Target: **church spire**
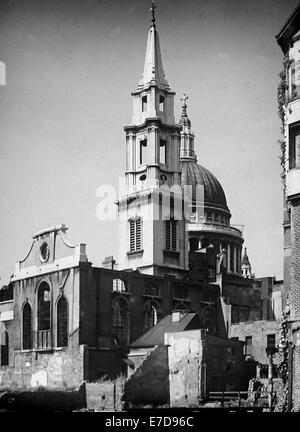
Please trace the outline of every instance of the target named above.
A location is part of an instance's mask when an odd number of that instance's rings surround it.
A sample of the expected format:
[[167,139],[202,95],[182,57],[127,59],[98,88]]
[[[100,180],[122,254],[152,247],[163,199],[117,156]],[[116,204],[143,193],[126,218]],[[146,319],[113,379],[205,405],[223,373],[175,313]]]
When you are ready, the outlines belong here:
[[248,278],[254,278],[255,276],[252,272],[252,268],[250,262],[247,252],[247,248],[245,246],[244,251],[244,252],[241,263],[242,273],[243,277]]
[[143,72],[140,80],[138,86],[138,91],[147,88],[151,85],[154,85],[163,90],[171,91],[169,85],[165,77],[162,62],[160,46],[158,31],[156,30],[155,17],[155,11],[156,7],[153,0],[152,2],[152,6],[150,10],[152,15],[151,24],[148,34],[147,46],[146,51],[144,66]]
[[182,103],[182,112],[181,117],[179,123],[182,127],[181,135],[180,158],[183,159],[189,159],[193,160],[197,163],[197,157],[194,150],[194,135],[191,129],[191,122],[187,114],[187,102],[188,96],[184,93],[181,99]]

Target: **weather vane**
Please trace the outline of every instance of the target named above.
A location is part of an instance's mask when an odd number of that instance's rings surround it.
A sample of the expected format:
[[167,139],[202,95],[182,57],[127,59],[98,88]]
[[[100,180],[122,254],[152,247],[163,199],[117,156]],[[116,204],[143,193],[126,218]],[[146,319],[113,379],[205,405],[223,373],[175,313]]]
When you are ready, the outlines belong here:
[[156,10],[157,6],[155,6],[154,0],[152,0],[152,5],[150,10],[152,14],[152,26],[155,27],[155,8]]
[[186,115],[186,110],[187,106],[186,101],[188,98],[188,96],[184,93],[183,92],[183,96],[180,100],[182,101],[182,114],[185,115]]

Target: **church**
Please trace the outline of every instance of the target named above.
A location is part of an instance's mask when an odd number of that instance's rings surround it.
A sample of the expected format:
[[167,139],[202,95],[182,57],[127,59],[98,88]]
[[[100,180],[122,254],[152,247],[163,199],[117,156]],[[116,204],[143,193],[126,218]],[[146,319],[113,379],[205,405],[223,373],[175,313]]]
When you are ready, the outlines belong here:
[[[263,280],[254,279],[246,250],[242,258],[244,240],[241,227],[231,226],[231,214],[223,188],[217,178],[198,162],[194,144],[195,137],[188,111],[188,96],[182,95],[181,115],[177,122],[174,115],[174,92],[171,88],[164,73],[160,44],[153,5],[142,76],[132,94],[132,121],[124,127],[126,150],[125,172],[126,186],[117,203],[119,218],[119,244],[117,260],[108,256],[101,267],[95,267],[88,259],[85,244],[73,244],[67,237],[67,228],[63,223],[34,233],[26,258],[17,262],[9,284],[0,290],[0,324],[1,348],[0,385],[28,387],[78,387],[82,381],[92,382],[104,376],[114,378],[120,375],[129,377],[130,383],[147,358],[158,384],[162,373],[174,396],[176,390],[174,364],[183,361],[173,356],[175,348],[193,340],[201,345],[185,365],[185,377],[200,369],[201,390],[196,399],[202,399],[207,391],[246,388],[249,380],[255,375],[257,362],[267,362],[265,352],[254,359],[244,348],[256,324],[260,329],[262,320],[270,321],[262,336],[264,345],[268,335],[278,332],[278,321],[265,317],[264,308],[270,297],[262,295]],[[151,355],[160,366],[156,369],[151,366]],[[250,330],[245,329],[245,323],[251,323]],[[200,359],[195,367],[196,352]],[[177,404],[183,403],[179,394]]]

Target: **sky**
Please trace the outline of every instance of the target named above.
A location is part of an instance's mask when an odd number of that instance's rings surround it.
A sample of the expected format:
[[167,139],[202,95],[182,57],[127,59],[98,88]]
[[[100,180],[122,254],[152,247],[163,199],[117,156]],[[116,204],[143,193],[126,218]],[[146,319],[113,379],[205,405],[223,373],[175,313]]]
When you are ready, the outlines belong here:
[[[97,199],[96,190],[102,184],[118,185],[119,178],[125,171],[125,134],[123,128],[131,119],[131,91],[135,90],[143,68],[149,24],[151,0],[0,0],[0,60],[6,65],[6,85],[0,86],[0,209],[1,213],[0,236],[0,286],[8,283],[16,262],[26,256],[34,233],[49,226],[65,223],[69,227],[68,238],[75,243],[86,243],[89,260],[98,267],[107,255],[117,255],[118,234],[116,221],[99,221],[96,216]],[[283,278],[282,192],[279,155],[280,123],[277,112],[277,87],[282,66],[282,52],[274,38],[299,2],[294,0],[157,0],[156,22],[159,33],[165,74],[171,87],[175,92],[175,113],[178,120],[180,115],[180,99],[185,92],[188,96],[188,112],[195,135],[195,147],[199,163],[214,173],[224,188],[234,225],[244,225],[244,237],[252,267],[257,277],[276,275],[277,279]]]

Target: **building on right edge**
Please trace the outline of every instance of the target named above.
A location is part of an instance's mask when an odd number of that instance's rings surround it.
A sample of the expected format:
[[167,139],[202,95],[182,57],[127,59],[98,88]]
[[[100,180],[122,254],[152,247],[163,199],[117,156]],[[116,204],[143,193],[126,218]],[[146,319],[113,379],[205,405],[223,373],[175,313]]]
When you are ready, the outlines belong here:
[[284,137],[282,143],[282,158],[284,194],[284,283],[290,306],[290,341],[292,349],[290,351],[292,358],[290,358],[292,366],[289,371],[290,379],[289,385],[291,408],[296,411],[300,411],[300,4],[295,10],[276,37],[284,55],[284,70],[282,75],[283,81],[279,89],[279,103]]

